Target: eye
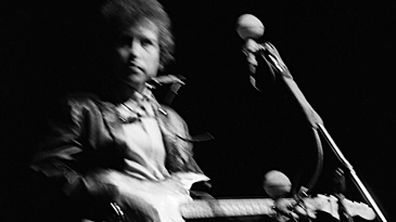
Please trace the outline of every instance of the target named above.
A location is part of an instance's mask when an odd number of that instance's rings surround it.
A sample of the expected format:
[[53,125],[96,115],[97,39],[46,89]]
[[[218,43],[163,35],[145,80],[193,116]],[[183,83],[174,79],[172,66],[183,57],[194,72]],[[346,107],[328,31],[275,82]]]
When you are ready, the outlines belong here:
[[154,45],[154,41],[148,38],[142,38],[141,41],[141,45],[144,47],[150,46]]

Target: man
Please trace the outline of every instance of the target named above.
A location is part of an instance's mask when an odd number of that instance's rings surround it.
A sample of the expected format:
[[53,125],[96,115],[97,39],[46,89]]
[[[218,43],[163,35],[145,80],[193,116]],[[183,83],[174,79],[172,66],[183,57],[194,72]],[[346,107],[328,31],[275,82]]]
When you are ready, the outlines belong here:
[[50,123],[50,130],[32,164],[32,168],[50,180],[52,185],[58,189],[64,202],[62,206],[56,201],[53,213],[55,221],[86,220],[102,221],[121,217],[129,221],[183,221],[178,209],[179,204],[191,200],[188,190],[193,182],[200,180],[208,180],[192,157],[191,141],[185,122],[172,109],[159,105],[147,85],[172,57],[173,40],[170,31],[170,21],[162,6],[155,0],[110,0],[101,7],[101,16],[103,23],[103,39],[107,41],[103,47],[110,49],[108,62],[112,67],[108,74],[110,90],[103,93],[101,97],[89,95],[72,96],[66,99],[60,112]]

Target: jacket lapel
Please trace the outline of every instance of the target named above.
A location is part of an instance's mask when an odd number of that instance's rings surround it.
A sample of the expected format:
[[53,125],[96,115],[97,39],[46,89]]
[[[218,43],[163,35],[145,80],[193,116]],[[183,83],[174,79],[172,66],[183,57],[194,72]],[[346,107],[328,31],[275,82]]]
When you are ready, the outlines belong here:
[[114,139],[116,143],[121,144],[125,144],[126,138],[125,139],[125,134],[122,128],[122,124],[117,114],[115,105],[114,105],[110,103],[102,103],[101,106],[103,118],[109,130],[109,132]]

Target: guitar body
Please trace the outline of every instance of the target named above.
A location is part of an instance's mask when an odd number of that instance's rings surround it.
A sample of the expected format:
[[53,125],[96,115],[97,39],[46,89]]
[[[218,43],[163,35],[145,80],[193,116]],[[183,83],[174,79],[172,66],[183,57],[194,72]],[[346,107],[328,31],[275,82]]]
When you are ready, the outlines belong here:
[[117,187],[120,198],[116,202],[126,222],[142,221],[165,222],[183,222],[184,220],[180,211],[180,206],[185,203],[193,201],[189,194],[189,190],[195,182],[210,180],[205,175],[192,173],[177,173],[171,176],[173,178],[163,181],[148,181],[136,179],[126,174],[115,171],[108,171],[100,175],[100,180],[104,183],[111,184]]

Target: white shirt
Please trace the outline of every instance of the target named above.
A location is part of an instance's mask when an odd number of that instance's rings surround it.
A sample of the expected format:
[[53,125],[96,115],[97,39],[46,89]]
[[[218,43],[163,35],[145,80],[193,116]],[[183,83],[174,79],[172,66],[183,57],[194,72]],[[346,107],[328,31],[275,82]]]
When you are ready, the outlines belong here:
[[121,116],[128,116],[133,118],[122,125],[128,147],[127,154],[125,161],[127,166],[126,169],[126,173],[138,179],[162,180],[169,176],[169,173],[165,167],[166,150],[164,145],[161,131],[154,110],[152,102],[153,97],[150,91],[147,90],[141,94],[135,93],[134,98],[124,103],[117,108],[118,111]]

